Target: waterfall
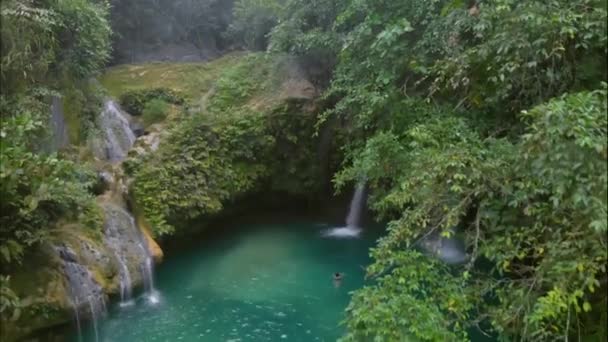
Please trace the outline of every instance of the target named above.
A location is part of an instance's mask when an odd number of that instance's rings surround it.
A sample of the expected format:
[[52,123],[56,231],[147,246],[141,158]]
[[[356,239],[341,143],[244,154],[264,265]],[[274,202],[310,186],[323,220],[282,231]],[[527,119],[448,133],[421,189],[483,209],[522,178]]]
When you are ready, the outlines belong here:
[[92,149],[97,157],[104,160],[108,160],[114,162],[120,161],[125,158],[129,150],[134,143],[136,138],[131,129],[128,117],[128,115],[121,110],[117,103],[111,100],[107,100],[104,104],[104,108],[98,118],[97,124],[101,132],[101,138],[92,140]]
[[139,230],[132,215],[122,208],[112,204],[107,203],[103,205],[106,217],[105,232],[105,240],[106,244],[113,252],[120,266],[121,296],[121,300],[123,304],[127,304],[131,298],[132,287],[131,276],[128,260],[133,260],[132,264],[139,265],[142,282],[151,302],[158,302],[158,294],[154,287],[154,276],[153,259],[149,251],[143,235]]
[[154,263],[153,259],[146,242],[141,233],[140,238],[139,247],[144,255],[145,255],[145,259],[141,266],[142,276],[145,291],[148,293],[148,298],[150,303],[155,304],[160,301],[159,295],[154,286]]
[[359,228],[360,226],[361,212],[362,214],[363,206],[365,205],[364,200],[365,200],[364,196],[365,186],[364,184],[359,184],[356,188],[351,201],[349,210],[348,214],[346,218],[346,226],[353,228]]
[[361,227],[361,215],[365,205],[365,183],[361,183],[357,185],[351,201],[347,217],[346,218],[346,226],[334,228],[327,230],[322,233],[324,237],[349,238],[358,238],[362,230]]
[[110,204],[106,204],[103,206],[105,214],[105,220],[104,233],[105,243],[113,253],[119,266],[119,274],[121,298],[121,304],[125,305],[131,300],[132,288],[131,274],[128,268],[128,260],[127,256],[129,245],[128,235],[136,234],[136,228],[131,216],[122,209]]
[[78,263],[75,252],[66,246],[58,246],[54,248],[58,253],[62,262],[64,271],[68,284],[70,298],[75,314],[79,336],[81,336],[80,317],[81,312],[89,315],[93,323],[95,330],[96,341],[98,341],[97,327],[98,319],[104,316],[106,312],[105,295],[100,285],[96,282],[88,268]]

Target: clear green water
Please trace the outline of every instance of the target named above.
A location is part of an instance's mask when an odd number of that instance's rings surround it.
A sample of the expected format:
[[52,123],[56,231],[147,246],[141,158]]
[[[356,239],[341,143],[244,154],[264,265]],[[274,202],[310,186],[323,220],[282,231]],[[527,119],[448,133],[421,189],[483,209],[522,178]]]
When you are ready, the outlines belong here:
[[[369,263],[368,250],[375,242],[377,235],[368,231],[359,239],[332,239],[321,237],[320,232],[329,226],[309,223],[292,223],[288,224],[247,224],[220,228],[225,230],[221,237],[206,239],[199,244],[170,254],[156,270],[156,285],[161,297],[159,304],[151,305],[143,296],[137,299],[135,305],[124,307],[113,305],[107,318],[98,323],[99,341],[124,342],[151,341],[334,341],[344,332],[339,324],[350,297],[349,292],[362,286],[364,281],[363,266]],[[82,341],[95,341],[94,330],[90,326],[83,330]],[[345,272],[341,286],[336,288],[332,279],[333,272]],[[78,341],[78,336],[73,336],[73,341]]]

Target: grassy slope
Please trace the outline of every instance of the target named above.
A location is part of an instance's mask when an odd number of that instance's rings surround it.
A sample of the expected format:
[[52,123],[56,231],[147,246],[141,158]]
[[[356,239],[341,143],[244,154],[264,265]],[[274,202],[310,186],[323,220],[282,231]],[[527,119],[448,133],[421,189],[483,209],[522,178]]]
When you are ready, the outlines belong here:
[[223,71],[236,63],[243,57],[244,53],[233,53],[209,62],[195,63],[153,63],[130,65],[121,65],[110,68],[100,77],[100,83],[108,90],[110,95],[116,98],[127,91],[140,89],[164,87],[182,92],[190,100],[194,100],[203,96],[213,85],[216,79],[221,75]]
[[[163,87],[177,91],[185,95],[188,105],[194,105],[198,112],[213,112],[219,109],[224,111],[228,107],[245,107],[258,111],[263,111],[274,106],[283,100],[281,88],[291,66],[291,62],[286,56],[239,52],[226,55],[218,59],[209,62],[193,63],[152,63],[116,66],[109,69],[98,79],[112,97],[118,98],[127,91]],[[206,108],[207,101],[214,108]]]

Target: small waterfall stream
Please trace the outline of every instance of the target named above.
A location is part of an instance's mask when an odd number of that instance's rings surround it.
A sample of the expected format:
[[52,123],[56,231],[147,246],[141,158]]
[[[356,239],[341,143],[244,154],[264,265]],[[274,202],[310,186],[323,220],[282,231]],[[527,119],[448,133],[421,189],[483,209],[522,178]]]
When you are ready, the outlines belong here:
[[[130,272],[128,268],[128,263],[127,254],[129,246],[128,235],[137,234],[137,229],[132,221],[132,217],[121,209],[116,206],[109,204],[105,204],[104,208],[106,220],[104,229],[105,243],[113,253],[119,266],[120,287],[121,297],[121,304],[126,305],[130,302],[132,294],[132,280]],[[131,229],[131,234],[128,234]]]
[[356,188],[351,201],[347,217],[346,218],[346,226],[334,228],[324,231],[323,234],[325,237],[346,238],[358,238],[362,230],[361,227],[361,217],[365,204],[365,183],[359,183]]
[[124,305],[128,304],[131,299],[132,287],[132,277],[128,265],[138,265],[140,272],[143,285],[148,297],[152,303],[158,302],[158,294],[154,287],[154,274],[153,259],[150,253],[144,237],[138,228],[132,215],[122,208],[112,204],[107,203],[103,205],[106,215],[105,238],[106,243],[113,252],[120,266],[120,275],[121,303]]
[[106,299],[102,287],[97,283],[89,270],[78,262],[76,255],[68,246],[57,246],[55,248],[59,255],[63,265],[64,273],[68,282],[69,291],[79,335],[81,335],[81,314],[88,315],[93,323],[96,339],[98,342],[97,320],[106,315]]
[[97,124],[101,132],[101,139],[95,139],[92,143],[92,148],[95,156],[103,160],[107,160],[113,162],[118,162],[125,158],[129,150],[133,145],[136,138],[130,126],[128,115],[122,111],[117,103],[111,100],[107,100],[104,104],[104,107],[98,118]]
[[365,184],[359,184],[356,188],[351,201],[348,214],[346,218],[346,226],[353,228],[360,228],[361,213],[365,204],[364,200]]
[[148,248],[145,245],[141,247],[145,250],[146,256],[144,263],[142,265],[142,273],[143,277],[144,287],[148,295],[149,303],[155,304],[160,301],[159,294],[155,288],[154,283],[154,262],[152,257],[149,252]]

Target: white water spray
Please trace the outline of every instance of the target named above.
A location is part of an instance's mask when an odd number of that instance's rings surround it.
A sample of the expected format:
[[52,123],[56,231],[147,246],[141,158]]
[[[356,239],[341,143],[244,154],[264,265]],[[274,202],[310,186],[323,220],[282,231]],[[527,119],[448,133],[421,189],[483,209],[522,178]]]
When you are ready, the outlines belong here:
[[361,217],[365,204],[365,183],[359,183],[356,188],[351,201],[348,214],[346,218],[346,226],[334,228],[323,232],[323,236],[327,237],[344,238],[358,238],[362,230],[361,227]]

